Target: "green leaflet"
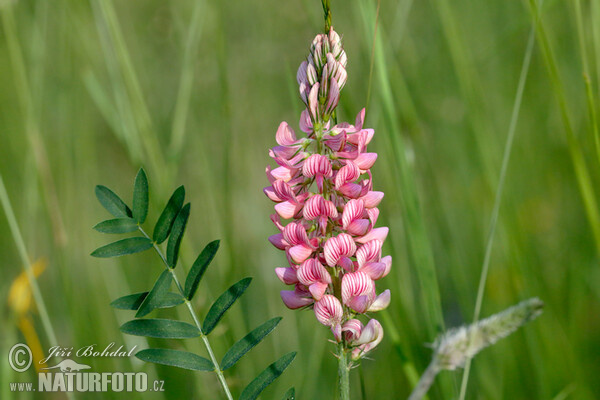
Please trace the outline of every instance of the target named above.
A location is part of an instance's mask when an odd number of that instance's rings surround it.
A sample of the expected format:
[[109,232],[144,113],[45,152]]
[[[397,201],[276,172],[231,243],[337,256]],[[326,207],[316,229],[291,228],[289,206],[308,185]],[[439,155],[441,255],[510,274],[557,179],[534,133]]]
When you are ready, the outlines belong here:
[[187,203],[179,212],[172,226],[171,234],[167,246],[167,252],[166,256],[168,264],[171,268],[175,268],[177,263],[179,253],[179,249],[181,241],[182,240],[189,216],[191,204]]
[[[128,310],[138,310],[140,306],[148,294],[150,292],[142,292],[140,293],[136,293],[120,297],[110,303],[110,306],[117,309]],[[159,303],[155,308],[170,308],[182,304],[184,301],[183,297],[178,293],[169,292],[164,294],[158,303]]]
[[91,256],[102,258],[116,257],[140,252],[150,249],[152,246],[152,241],[144,237],[134,237],[120,240],[101,247],[95,250],[91,254]]
[[251,282],[252,278],[248,277],[241,280],[234,284],[226,291],[214,302],[206,316],[203,323],[203,330],[205,335],[207,335],[213,330],[225,313],[232,305],[244,292]]
[[185,190],[183,186],[181,186],[175,190],[160,216],[155,226],[153,234],[153,240],[159,244],[165,241],[171,231],[172,226],[178,213],[183,205],[185,194]]
[[127,233],[135,231],[139,228],[135,220],[127,217],[119,218],[107,220],[99,223],[92,228],[97,231],[103,233],[112,234]]
[[132,210],[133,218],[136,220],[138,224],[143,224],[147,216],[148,210],[149,197],[148,190],[148,182],[147,177],[143,168],[140,168],[136,176],[134,184],[133,201],[133,212]]
[[249,351],[255,346],[275,328],[281,320],[281,317],[276,317],[264,323],[252,331],[243,338],[234,344],[228,351],[223,358],[221,364],[221,369],[225,370],[231,367]]
[[95,188],[95,193],[98,200],[104,208],[108,211],[114,216],[118,218],[123,217],[132,217],[132,212],[130,208],[122,201],[118,195],[105,186],[101,185],[97,185]]
[[294,359],[296,355],[296,352],[290,352],[269,366],[262,372],[245,388],[240,397],[239,400],[255,400],[266,387],[279,377]]
[[136,355],[136,357],[144,361],[191,370],[204,371],[214,371],[214,366],[208,359],[189,352],[167,349],[161,349],[153,348],[139,351]]
[[135,316],[137,318],[141,318],[148,314],[155,309],[159,307],[164,297],[168,292],[172,282],[172,275],[169,271],[165,269],[161,274],[155,283],[152,289],[149,293],[145,298],[139,308]]
[[144,336],[156,338],[183,339],[188,338],[192,338],[200,336],[200,331],[193,325],[180,321],[164,319],[136,319],[124,323],[119,329],[124,333],[139,336]]
[[192,266],[187,276],[185,284],[184,295],[188,300],[192,299],[205,272],[215,256],[218,250],[220,241],[216,240],[209,243],[202,251]]

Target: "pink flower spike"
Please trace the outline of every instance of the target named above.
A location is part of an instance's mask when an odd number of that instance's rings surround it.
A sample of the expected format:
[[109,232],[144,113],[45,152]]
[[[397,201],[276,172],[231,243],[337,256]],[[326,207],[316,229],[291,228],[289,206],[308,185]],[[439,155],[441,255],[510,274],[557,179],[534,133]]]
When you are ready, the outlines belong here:
[[387,289],[379,295],[375,299],[368,309],[368,311],[373,312],[380,311],[388,307],[391,301],[391,294],[389,289]]
[[322,324],[331,327],[340,324],[343,317],[343,310],[342,306],[339,301],[335,296],[331,295],[324,295],[319,301],[315,302],[314,309],[315,315],[318,321]]
[[304,307],[310,305],[315,301],[313,299],[308,297],[304,297],[299,294],[297,290],[292,291],[281,291],[280,294],[283,301],[286,306],[291,309],[296,309]]
[[288,267],[286,268],[275,268],[275,272],[278,277],[284,284],[289,285],[298,283],[297,273],[296,272],[293,268]]

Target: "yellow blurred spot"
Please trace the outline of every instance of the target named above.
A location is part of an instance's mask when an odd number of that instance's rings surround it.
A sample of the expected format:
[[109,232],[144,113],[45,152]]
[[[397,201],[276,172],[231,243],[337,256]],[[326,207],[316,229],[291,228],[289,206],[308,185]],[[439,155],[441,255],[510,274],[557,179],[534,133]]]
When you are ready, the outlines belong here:
[[[8,305],[17,315],[21,316],[29,311],[32,305],[33,300],[28,278],[24,270],[23,272],[16,277],[9,290],[8,299]],[[42,258],[36,261],[31,267],[34,275],[36,278],[47,268],[47,261]]]
[[[38,372],[42,368],[46,367],[46,364],[40,364],[39,361],[45,358],[40,341],[29,313],[33,305],[33,298],[27,275],[24,271],[16,277],[10,287],[7,302],[9,307],[18,318],[18,328],[22,333],[28,346],[31,349],[35,367]],[[36,261],[31,267],[35,278],[39,277],[47,267],[47,261],[42,258]]]

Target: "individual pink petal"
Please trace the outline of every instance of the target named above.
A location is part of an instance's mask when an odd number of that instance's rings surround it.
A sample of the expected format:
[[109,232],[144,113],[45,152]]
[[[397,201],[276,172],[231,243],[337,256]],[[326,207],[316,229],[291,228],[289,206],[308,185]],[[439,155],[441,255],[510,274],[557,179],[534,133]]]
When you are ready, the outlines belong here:
[[270,171],[271,175],[276,179],[282,180],[286,182],[291,180],[294,176],[297,171],[297,170],[293,168],[289,168],[284,166],[280,166]]
[[324,295],[319,301],[315,302],[314,309],[315,315],[318,321],[322,324],[328,326],[334,326],[340,323],[342,319],[343,315],[343,310],[342,306],[337,298],[331,295]]
[[376,223],[379,215],[379,209],[377,208],[370,208],[372,209],[367,209],[367,214],[371,223],[372,226],[375,226]]
[[372,240],[376,240],[385,241],[389,231],[389,227],[381,227],[379,228],[375,228],[371,230],[368,234],[360,238],[356,239],[357,244],[358,243],[365,243]]
[[319,88],[320,86],[319,82],[318,82],[314,84],[310,90],[308,97],[308,106],[311,117],[313,121],[317,120],[319,102],[318,99]]
[[359,169],[363,170],[367,170],[371,168],[374,164],[377,159],[377,153],[362,153],[355,159],[353,161],[358,167]]
[[344,323],[342,327],[342,331],[344,335],[345,340],[351,343],[351,344],[360,337],[363,328],[363,324],[359,320],[355,319],[351,319]]
[[380,262],[370,262],[363,266],[363,267],[358,270],[365,273],[374,281],[381,279],[385,275],[387,267],[386,263]]
[[345,184],[344,184],[338,189],[344,196],[349,198],[356,199],[361,195],[361,191],[362,189],[361,185],[354,183],[347,183]]
[[284,120],[279,126],[276,135],[276,140],[279,145],[284,146],[292,145],[297,143],[296,135],[292,128]]
[[342,300],[344,304],[349,305],[350,301],[356,297],[361,296],[373,297],[373,292],[375,287],[372,279],[368,275],[363,272],[358,271],[351,273],[347,273],[343,276],[342,281],[341,288]]
[[272,188],[278,198],[279,197],[282,201],[296,202],[296,197],[293,191],[289,185],[285,182],[281,180],[276,180],[273,184]]
[[332,282],[330,275],[322,264],[318,260],[314,259],[308,259],[304,261],[298,270],[298,278],[299,282],[307,286],[312,284],[316,282],[322,282],[328,284]]
[[392,257],[389,255],[384,257],[381,260],[381,262],[385,264],[386,267],[382,276],[383,277],[384,277],[389,274],[392,264]]
[[338,343],[341,342],[342,338],[341,336],[342,334],[341,328],[341,324],[338,323],[331,327],[331,330],[334,336],[334,337]]
[[319,301],[323,296],[328,286],[326,283],[320,282],[315,282],[309,286],[309,290],[316,301]]
[[288,160],[295,156],[298,151],[299,151],[299,147],[297,146],[275,146],[268,152],[271,157],[276,159],[279,158],[286,160]]
[[305,227],[300,223],[296,222],[292,222],[285,226],[283,233],[283,238],[291,245],[305,244],[310,245],[306,231]]
[[346,135],[343,131],[341,133],[329,135],[330,136],[326,136],[325,141],[326,145],[332,149],[332,150],[337,152],[338,151],[342,148],[346,140]]
[[285,250],[285,248],[290,245],[283,239],[283,235],[282,233],[278,233],[278,234],[273,235],[268,238],[269,242],[275,246],[277,248],[281,250]]
[[275,192],[272,186],[268,186],[268,187],[263,188],[263,191],[267,197],[271,200],[275,202],[279,202],[283,201]]
[[370,302],[371,302],[370,298],[366,295],[362,295],[362,296],[353,297],[346,302],[345,305],[360,314],[365,313],[369,307]]
[[338,263],[342,257],[348,257],[353,255],[356,250],[356,246],[351,236],[345,233],[342,233],[337,236],[328,239],[324,247],[324,254],[327,264],[332,267]]
[[338,172],[335,177],[335,186],[338,190],[343,184],[357,180],[360,175],[359,168],[355,164],[350,161],[347,161],[346,165],[341,168]]
[[390,303],[391,299],[391,294],[389,289],[387,289],[379,295],[375,299],[368,309],[368,311],[373,312],[379,311],[384,309],[388,307]]
[[288,285],[298,283],[297,272],[292,268],[288,267],[286,268],[275,268],[275,272],[278,277],[283,283]]
[[300,244],[292,247],[289,249],[289,253],[293,261],[297,263],[301,263],[303,262],[313,253],[313,249],[308,246],[304,244]]
[[366,234],[371,224],[368,219],[358,219],[360,220],[355,220],[350,223],[347,228],[347,232],[352,235],[357,236],[361,236]]
[[373,240],[366,243],[362,246],[357,249],[356,255],[359,267],[363,267],[366,263],[374,261],[379,261],[381,254],[382,242],[377,240]]
[[312,298],[300,296],[295,290],[293,291],[281,291],[280,294],[283,301],[286,306],[291,309],[296,309],[307,306],[313,303],[314,301]]
[[280,218],[288,219],[292,218],[301,210],[302,206],[297,204],[295,204],[289,201],[285,201],[274,206],[275,211],[282,217]]
[[319,154],[313,154],[305,160],[302,170],[304,175],[307,177],[312,177],[317,175],[321,175],[329,178],[332,174],[332,168],[331,163],[327,157]]
[[362,330],[359,338],[355,341],[354,345],[360,345],[370,343],[374,343],[378,344],[381,340],[383,336],[383,329],[380,323],[375,319],[371,319],[367,324]]
[[308,82],[307,73],[307,69],[308,63],[304,60],[300,65],[297,72],[297,83],[300,84],[304,82]]
[[348,201],[345,206],[342,215],[342,225],[343,229],[347,229],[348,225],[354,220],[362,218],[364,211],[364,204],[361,200],[353,199]]
[[357,115],[354,126],[357,131],[361,130],[363,126],[364,122],[365,114],[365,108],[363,108]]
[[311,119],[309,114],[307,110],[303,110],[301,114],[301,115],[299,123],[300,129],[304,132],[309,134],[313,132],[313,127]]

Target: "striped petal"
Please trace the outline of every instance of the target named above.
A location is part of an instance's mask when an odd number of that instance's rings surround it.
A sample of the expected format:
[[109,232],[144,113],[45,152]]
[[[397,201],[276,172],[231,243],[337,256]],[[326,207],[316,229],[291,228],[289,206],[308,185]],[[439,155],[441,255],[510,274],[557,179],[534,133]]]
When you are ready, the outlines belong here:
[[343,316],[343,310],[342,306],[337,298],[331,295],[324,295],[319,301],[315,302],[314,309],[315,315],[318,321],[322,324],[331,327],[340,324]]
[[345,340],[351,343],[358,339],[360,337],[363,327],[363,323],[356,319],[349,319],[342,327],[342,331],[344,335]]
[[366,263],[374,261],[379,261],[381,254],[382,242],[378,240],[373,240],[366,243],[357,250],[356,255],[359,267],[363,267]]
[[354,220],[362,218],[364,211],[364,204],[362,200],[352,199],[345,205],[342,215],[342,228],[347,229],[349,224]]
[[293,261],[297,263],[303,263],[306,259],[310,257],[313,252],[313,249],[305,244],[300,244],[295,246],[294,246],[289,249],[289,253]]
[[308,259],[304,261],[298,270],[298,278],[299,282],[307,286],[311,285],[316,282],[321,282],[327,284],[331,283],[331,277],[325,268],[318,260],[314,259]]
[[369,300],[373,300],[375,287],[373,280],[368,275],[363,272],[358,271],[351,273],[347,273],[343,276],[341,285],[342,301],[347,305],[355,299],[359,297],[365,297]]

